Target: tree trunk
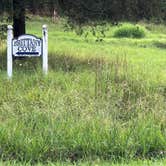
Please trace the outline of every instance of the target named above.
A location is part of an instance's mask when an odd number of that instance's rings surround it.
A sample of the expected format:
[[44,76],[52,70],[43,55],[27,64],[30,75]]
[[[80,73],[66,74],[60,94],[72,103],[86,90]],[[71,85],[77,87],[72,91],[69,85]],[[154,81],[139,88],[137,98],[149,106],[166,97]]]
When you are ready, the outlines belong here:
[[13,23],[14,33],[14,37],[17,37],[23,34],[25,34],[25,9],[24,0],[13,0]]

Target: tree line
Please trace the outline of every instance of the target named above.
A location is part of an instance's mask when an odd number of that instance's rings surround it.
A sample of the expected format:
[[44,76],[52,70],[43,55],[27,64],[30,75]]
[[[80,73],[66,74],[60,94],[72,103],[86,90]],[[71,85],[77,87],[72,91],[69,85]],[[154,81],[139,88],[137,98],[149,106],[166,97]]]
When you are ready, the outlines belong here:
[[145,19],[149,20],[154,18],[156,19],[165,20],[166,18],[166,0],[87,0],[64,0],[61,6],[62,6],[65,11],[68,11],[68,14],[70,14],[72,18],[85,20],[90,19],[101,19],[114,21],[115,20],[125,20],[134,21],[138,20]]
[[165,19],[166,15],[166,0],[87,0],[52,0],[21,0],[19,3],[19,0],[0,0],[0,12],[7,11],[7,12],[12,10],[14,4],[19,6],[20,4],[24,5],[27,10],[33,14],[50,15],[52,14],[54,10],[56,10],[61,13],[70,15],[68,16],[72,16],[75,18],[77,17],[89,19],[98,19],[103,18],[101,19],[115,20],[113,19],[121,20],[125,19],[130,20],[149,19],[154,18]]
[[118,21],[125,20],[131,21],[135,21],[143,19],[149,20],[153,19],[166,21],[166,0],[87,0],[48,0],[0,0],[0,16],[4,13],[9,13],[9,17],[14,21],[15,36],[17,36],[21,33],[25,32],[25,17],[26,12],[39,15],[43,15],[52,16],[55,12],[60,15],[64,15],[77,23],[84,23],[93,20],[99,20]]

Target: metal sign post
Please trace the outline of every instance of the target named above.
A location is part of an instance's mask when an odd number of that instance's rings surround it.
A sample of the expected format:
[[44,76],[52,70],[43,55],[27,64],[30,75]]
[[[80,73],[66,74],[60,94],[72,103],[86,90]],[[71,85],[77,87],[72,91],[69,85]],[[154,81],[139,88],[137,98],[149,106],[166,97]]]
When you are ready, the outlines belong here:
[[13,38],[13,28],[10,24],[8,27],[7,36],[7,72],[8,78],[11,78],[12,76],[13,60],[13,56],[16,57],[42,57],[42,65],[43,73],[46,74],[48,73],[48,33],[47,26],[45,25],[43,25],[42,33],[43,37],[42,39],[37,37],[33,35],[26,34],[22,35],[17,38]]

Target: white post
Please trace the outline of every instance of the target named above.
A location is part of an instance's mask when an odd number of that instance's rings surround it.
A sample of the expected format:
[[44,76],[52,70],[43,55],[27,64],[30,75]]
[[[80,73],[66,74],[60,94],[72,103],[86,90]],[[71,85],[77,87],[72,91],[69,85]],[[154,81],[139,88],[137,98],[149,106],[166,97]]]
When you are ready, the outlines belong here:
[[12,57],[12,46],[13,32],[13,27],[11,25],[8,25],[7,29],[8,27],[7,34],[7,72],[8,78],[11,78],[12,76],[13,60]]
[[47,25],[43,25],[42,33],[43,35],[43,51],[42,62],[43,64],[42,65],[44,74],[47,74],[48,72],[48,32]]

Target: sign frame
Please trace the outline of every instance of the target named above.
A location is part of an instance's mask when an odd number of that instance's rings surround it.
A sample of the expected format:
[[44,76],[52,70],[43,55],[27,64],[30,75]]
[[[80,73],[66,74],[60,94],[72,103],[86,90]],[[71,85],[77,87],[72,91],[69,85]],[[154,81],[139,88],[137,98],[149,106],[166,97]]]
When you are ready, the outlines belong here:
[[[42,69],[44,74],[47,75],[48,71],[48,30],[47,25],[43,25],[42,30],[42,38],[40,38],[34,35],[29,34],[25,34],[18,36],[20,37],[14,38],[13,35],[13,27],[10,25],[8,25],[7,30],[7,75],[9,79],[12,78],[13,70],[13,61],[14,57],[41,57],[42,59]],[[27,56],[14,56],[13,49],[13,43],[14,39],[15,41],[19,40],[19,39],[24,37],[25,36],[29,36],[29,38],[31,37],[37,40],[40,40],[41,48],[41,55],[36,56],[32,54],[33,55],[28,55],[31,54],[29,49],[29,52],[27,52]],[[25,51],[24,53],[26,54]],[[32,53],[34,53],[33,51]]]

